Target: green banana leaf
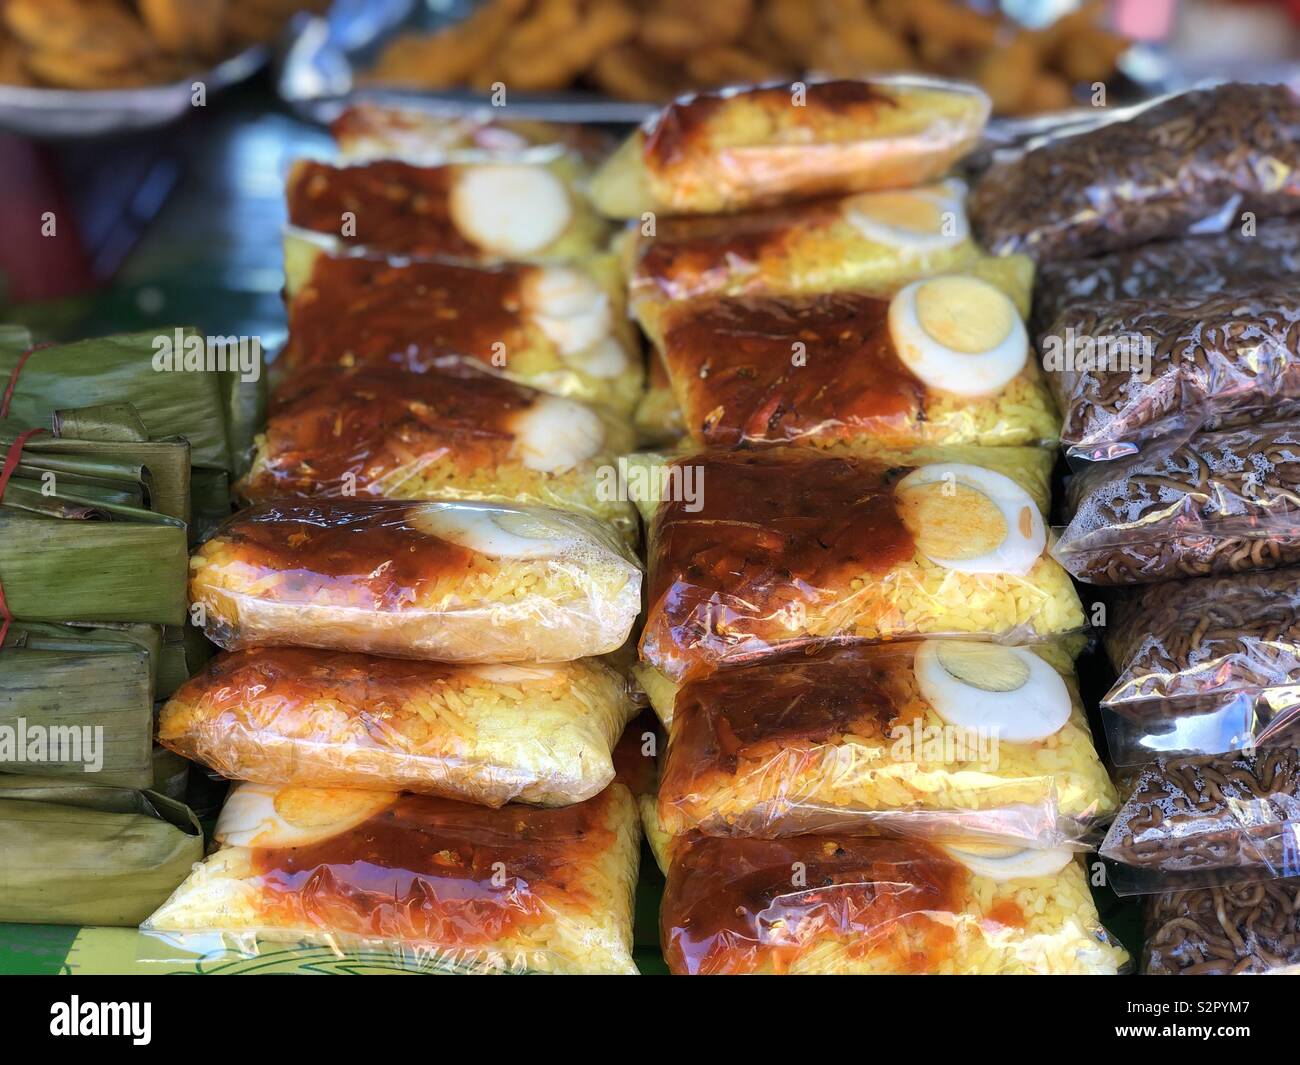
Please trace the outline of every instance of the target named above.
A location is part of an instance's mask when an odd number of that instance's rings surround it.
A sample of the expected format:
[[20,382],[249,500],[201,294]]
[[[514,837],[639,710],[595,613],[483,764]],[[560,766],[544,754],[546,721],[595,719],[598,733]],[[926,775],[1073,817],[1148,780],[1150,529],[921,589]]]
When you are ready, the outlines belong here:
[[201,630],[191,625],[164,627],[161,659],[155,698],[166,699],[203,665],[215,652],[215,647],[203,635]]
[[187,806],[155,792],[97,786],[81,787],[39,778],[0,777],[0,922],[136,926],[168,898],[202,855],[203,839],[199,823]]

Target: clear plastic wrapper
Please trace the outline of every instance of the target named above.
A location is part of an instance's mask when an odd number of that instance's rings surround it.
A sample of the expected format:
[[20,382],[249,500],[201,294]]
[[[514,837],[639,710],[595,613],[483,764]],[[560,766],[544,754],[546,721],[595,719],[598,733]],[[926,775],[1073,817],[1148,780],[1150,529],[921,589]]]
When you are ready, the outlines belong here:
[[[914,840],[812,836],[773,840],[700,836],[667,837],[646,827],[667,880],[661,912],[661,941],[670,970],[676,975],[866,975],[1114,975],[1129,966],[1128,954],[1102,927],[1079,859],[1066,850],[1011,851],[946,847]],[[642,799],[643,816],[654,801]]]
[[992,285],[967,275],[954,274],[907,284],[891,297],[851,291],[792,296],[709,297],[672,305],[658,323],[663,332],[655,338],[690,435],[699,442],[717,446],[782,443],[824,444],[863,439],[889,448],[936,444],[1018,445],[1054,443],[1060,426],[1052,399],[1032,358],[1025,328],[1012,301]]
[[487,267],[432,261],[394,262],[381,257],[326,254],[318,245],[290,234],[286,238],[289,339],[275,366],[291,372],[307,368],[385,367],[418,373],[449,371],[466,364],[533,388],[630,413],[641,396],[643,369],[634,326],[625,318],[622,275],[613,255],[593,256],[567,265],[509,264]]
[[964,634],[1021,642],[1078,630],[1084,621],[1078,596],[1065,571],[1047,555],[1044,520],[1052,455],[1032,448],[936,448],[893,454],[777,447],[753,452],[707,451],[649,465],[661,474],[663,502],[645,504],[650,513],[648,613],[640,644],[641,657],[674,681],[781,649],[847,637],[868,639]]
[[1162,437],[1181,439],[1194,432],[1248,425],[1264,417],[1281,420],[1300,411],[1300,296],[1293,285],[1278,284],[1237,290],[1213,296],[1195,294],[1076,304],[1061,315],[1040,341],[1044,367],[1063,419],[1061,440],[1071,458],[1110,459],[1131,455]]
[[1142,975],[1276,975],[1300,973],[1300,879],[1282,879],[1265,882],[1231,883],[1208,889],[1173,892],[1150,897],[1146,910],[1146,940],[1142,954]]
[[1168,238],[1221,231],[1238,226],[1245,211],[1261,219],[1300,211],[1300,102],[1288,86],[1232,83],[1158,100],[1127,121],[1109,123],[1075,135],[1050,140],[990,167],[975,187],[969,208],[981,243],[996,254],[1024,252],[1042,263],[1054,260],[1081,259]]
[[1125,459],[1091,465],[1071,480],[1067,489],[1071,519],[1053,547],[1053,555],[1079,580],[1098,585],[1131,585],[1191,577],[1265,570],[1300,561],[1300,430],[1283,422],[1233,430],[1195,434],[1185,442],[1167,441]]
[[588,124],[503,119],[489,106],[476,113],[440,112],[426,108],[400,108],[365,102],[349,105],[329,126],[345,163],[353,164],[393,158],[426,167],[451,162],[492,160],[509,161],[546,159],[570,151],[588,163],[596,162],[616,146],[612,137],[598,127]]
[[471,973],[545,973],[636,974],[631,956],[633,896],[640,852],[636,804],[627,788],[616,782],[589,801],[557,810],[512,806],[494,809],[428,796],[372,791],[274,787],[245,783],[232,790],[216,827],[217,848],[142,926],[146,931],[274,942],[322,943],[383,956],[412,957],[424,968]]
[[1262,221],[1248,236],[1236,229],[1221,234],[1194,236],[1149,244],[1088,259],[1051,262],[1039,266],[1035,280],[1033,321],[1035,334],[1041,334],[1074,303],[1176,297],[1196,293],[1211,296],[1243,287],[1258,287],[1300,272],[1300,221],[1283,218]]
[[684,416],[673,393],[669,376],[658,353],[650,353],[647,373],[646,390],[635,409],[634,422],[640,444],[647,447],[661,447],[675,444],[686,435]]
[[313,160],[296,160],[288,174],[286,194],[290,227],[322,235],[340,247],[361,248],[373,253],[487,263],[526,259],[562,261],[596,253],[608,237],[607,225],[596,216],[577,186],[583,169],[570,155],[545,162],[490,162],[421,166],[389,159],[341,167]]
[[1042,849],[1082,840],[1118,807],[1116,792],[1094,748],[1068,652],[1059,647],[1023,648],[954,639],[837,647],[728,669],[686,683],[676,695],[669,750],[659,784],[659,817],[667,832],[771,838],[809,833],[878,834],[882,831],[937,840],[978,840]]
[[1300,570],[1285,569],[1262,573],[1184,581],[1135,590],[1118,598],[1105,634],[1106,649],[1119,677],[1101,702],[1112,760],[1119,765],[1137,765],[1158,754],[1215,754],[1269,745],[1300,746]]
[[190,607],[211,640],[227,650],[264,645],[292,645],[453,662],[557,662],[612,653],[626,642],[640,608],[641,569],[617,534],[594,520],[563,511],[498,504],[341,499],[266,503],[234,515],[191,559]]
[[591,659],[553,665],[452,665],[286,647],[259,648],[219,655],[171,697],[159,715],[159,743],[230,778],[269,784],[410,791],[496,807],[515,800],[549,806],[567,805],[593,797],[614,779],[613,749],[634,710],[625,678],[603,661]]
[[1120,894],[1138,894],[1300,875],[1300,749],[1268,746],[1257,750],[1206,756],[1162,756],[1132,774],[1132,788],[1120,787],[1129,793],[1098,852],[1116,864],[1111,867],[1110,884]]
[[631,252],[631,300],[634,305],[646,299],[672,301],[711,295],[814,292],[876,286],[966,267],[977,261],[992,265],[972,242],[964,204],[966,185],[957,179],[918,188],[878,191],[733,215],[697,216],[657,220],[652,234],[640,233]]
[[634,218],[649,210],[667,215],[726,213],[820,196],[917,185],[940,177],[976,144],[991,109],[989,98],[973,85],[909,76],[870,79],[817,81],[735,88],[684,96],[647,121],[598,170],[592,182],[592,200],[601,212],[613,218]]
[[635,444],[631,427],[604,409],[539,391],[469,368],[415,376],[396,367],[346,369],[316,368],[296,372],[277,391],[264,432],[258,435],[252,468],[236,488],[237,496],[254,503],[282,497],[360,497],[511,502],[572,510],[612,524],[634,543],[639,533],[634,506],[603,489],[602,473]]

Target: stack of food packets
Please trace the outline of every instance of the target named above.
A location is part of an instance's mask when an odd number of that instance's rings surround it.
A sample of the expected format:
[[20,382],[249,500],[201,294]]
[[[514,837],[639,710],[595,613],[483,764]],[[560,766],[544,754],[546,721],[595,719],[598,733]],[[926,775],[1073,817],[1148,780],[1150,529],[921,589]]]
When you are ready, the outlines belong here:
[[668,880],[661,917],[664,952],[673,972],[1116,972],[1125,955],[1102,931],[1075,850],[1114,811],[1115,793],[1093,747],[1074,682],[1070,637],[1085,621],[1067,573],[1046,554],[1051,453],[1059,424],[1030,352],[1025,324],[1032,273],[1025,257],[989,258],[970,240],[960,183],[944,176],[980,137],[989,102],[969,86],[902,78],[770,86],[683,98],[646,124],[595,175],[592,199],[605,214],[631,220],[623,251],[632,276],[630,307],[653,344],[651,389],[638,417],[644,439],[675,448],[629,459],[625,472],[648,529],[648,608],[636,672],[670,734],[657,797],[643,800],[648,830]]
[[1102,702],[1110,749],[1128,797],[1101,847],[1119,892],[1150,894],[1145,971],[1194,974],[1281,971],[1300,963],[1294,876],[1300,872],[1294,841],[1300,810],[1300,745],[1295,730],[1300,693],[1295,571],[1284,568],[1300,561],[1300,443],[1295,422],[1300,396],[1300,305],[1294,281],[1300,266],[1300,184],[1300,98],[1286,86],[1230,84],[1158,101],[1125,122],[1110,122],[995,163],[972,197],[976,230],[992,249],[1035,256],[1041,281],[1034,318],[1041,354],[1063,414],[1062,444],[1080,464],[1068,488],[1068,522],[1053,553],[1079,580],[1118,590],[1104,641],[1119,678]]
[[[196,365],[190,373],[159,373],[157,336],[133,334],[62,345],[35,345],[24,329],[0,328],[0,367],[5,383],[0,400],[0,860],[6,887],[0,902],[0,921],[135,925],[172,891],[203,851],[198,821],[182,803],[184,772],[153,747],[155,701],[171,694],[199,653],[184,637],[187,540],[197,513],[215,513],[215,501],[194,498],[196,463],[229,482],[240,435],[234,410],[244,408],[235,371]],[[194,330],[177,330],[162,340],[196,338]]]
[[195,551],[190,568],[191,607],[208,636],[225,650],[169,699],[158,726],[161,743],[238,781],[215,827],[217,849],[145,924],[146,930],[255,951],[257,942],[325,944],[409,968],[481,972],[629,973],[640,829],[633,792],[616,774],[613,749],[636,708],[617,655],[627,641],[642,604],[635,509],[597,493],[600,468],[631,443],[625,425],[640,381],[614,261],[595,254],[603,229],[574,180],[583,168],[582,143],[551,127],[448,122],[369,110],[344,117],[337,130],[351,165],[298,164],[290,175],[287,262],[290,333],[267,425],[237,492],[249,504]]

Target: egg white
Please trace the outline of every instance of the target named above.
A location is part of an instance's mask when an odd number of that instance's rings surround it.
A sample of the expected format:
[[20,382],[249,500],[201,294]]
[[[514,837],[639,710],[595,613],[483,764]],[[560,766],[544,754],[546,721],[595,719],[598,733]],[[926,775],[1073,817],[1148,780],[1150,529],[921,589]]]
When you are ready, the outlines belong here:
[[450,217],[462,235],[483,250],[506,257],[523,257],[539,253],[563,234],[572,219],[572,208],[564,183],[547,168],[523,164],[498,163],[458,167],[449,200]]

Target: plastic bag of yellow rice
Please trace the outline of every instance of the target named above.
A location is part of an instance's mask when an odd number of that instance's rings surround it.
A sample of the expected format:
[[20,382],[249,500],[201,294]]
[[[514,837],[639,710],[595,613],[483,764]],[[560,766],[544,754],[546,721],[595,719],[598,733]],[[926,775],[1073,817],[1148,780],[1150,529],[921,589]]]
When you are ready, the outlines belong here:
[[313,501],[281,500],[260,505],[233,516],[192,556],[190,574],[191,614],[212,641],[229,650],[266,645],[292,645],[451,662],[562,662],[614,652],[626,641],[640,610],[641,570],[616,531],[581,515],[546,508],[480,503],[325,499]]
[[229,778],[284,785],[414,791],[496,807],[515,800],[550,806],[567,805],[593,797],[614,779],[613,747],[635,711],[625,677],[601,659],[534,665],[456,665],[286,647],[267,647],[220,654],[171,696],[160,713],[157,738],[162,745]]
[[541,162],[493,160],[424,166],[386,158],[342,167],[304,158],[294,162],[287,177],[286,194],[289,224],[293,229],[323,235],[333,246],[363,248],[371,252],[417,258],[439,257],[474,262],[521,260],[563,261],[598,251],[608,236],[608,225],[597,216],[578,187],[586,167],[572,154],[559,154]]
[[990,99],[974,85],[905,75],[748,86],[691,94],[677,99],[642,125],[603,164],[591,180],[591,200],[602,213],[612,218],[640,218],[647,212],[665,215],[728,213],[827,195],[914,186],[940,178],[977,143],[991,109]]
[[1117,807],[1117,794],[1094,746],[1068,651],[1056,644],[1016,647],[965,640],[929,640],[843,646],[759,661],[688,681],[676,694],[669,747],[659,784],[659,818],[673,836],[697,829],[711,835],[741,835],[770,838],[809,833],[876,834],[883,831],[929,839],[998,841],[1034,847],[1067,845],[1087,838]]
[[626,318],[623,270],[614,255],[591,255],[566,264],[507,263],[484,265],[452,261],[391,259],[379,254],[331,253],[318,241],[290,232],[284,241],[289,338],[274,367],[280,374],[310,367],[387,367],[422,373],[466,363],[543,391],[604,405],[620,413],[630,413],[641,395],[643,369],[635,327]]
[[632,448],[635,435],[624,419],[574,400],[547,394],[474,369],[414,376],[394,367],[337,370],[321,368],[296,372],[275,392],[266,429],[258,435],[252,467],[235,489],[240,498],[255,503],[275,498],[341,496],[505,502],[551,506],[584,514],[612,524],[633,543],[640,534],[634,507],[601,488],[617,457]]
[[1052,455],[1031,448],[928,448],[899,453],[778,447],[752,451],[704,451],[671,458],[643,455],[627,467],[627,484],[649,522],[648,614],[640,642],[640,657],[675,682],[778,650],[845,637],[873,640],[946,635],[978,635],[1006,642],[1028,642],[1077,630],[1085,623],[1079,598],[1066,572],[1047,554],[1046,512]]
[[661,945],[670,970],[677,975],[805,974],[946,975],[1113,975],[1129,965],[1128,955],[1101,925],[1080,858],[1065,849],[1034,850],[940,845],[917,840],[807,835],[775,840],[666,835],[653,821],[654,799],[640,799],[648,836],[667,881],[661,911]]
[[631,956],[633,896],[640,854],[636,802],[623,784],[613,783],[592,800],[558,809],[510,805],[496,809],[430,796],[378,791],[273,787],[245,782],[231,792],[214,831],[218,847],[141,927],[146,931],[243,941],[319,943],[391,956],[402,968],[432,971],[636,974]]
[[904,285],[891,296],[854,290],[812,294],[707,297],[669,305],[655,321],[651,332],[691,438],[702,444],[723,446],[793,443],[824,445],[857,439],[888,448],[935,444],[1019,445],[1055,443],[1061,425],[1051,396],[1032,355],[1025,326],[1013,302],[998,289],[973,275],[949,274]]

